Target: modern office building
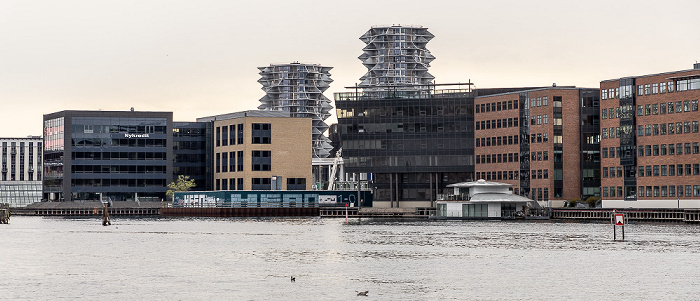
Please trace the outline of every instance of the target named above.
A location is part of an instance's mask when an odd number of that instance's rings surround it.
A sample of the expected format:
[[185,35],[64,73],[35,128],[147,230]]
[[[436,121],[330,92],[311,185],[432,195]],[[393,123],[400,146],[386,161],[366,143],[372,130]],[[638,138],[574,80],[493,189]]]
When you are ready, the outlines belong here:
[[431,207],[437,196],[448,184],[472,180],[474,175],[473,146],[473,93],[469,87],[437,90],[432,84],[433,76],[428,73],[429,64],[434,58],[425,46],[434,36],[422,26],[374,26],[359,38],[366,44],[360,59],[368,71],[360,80],[360,84],[354,87],[355,92],[335,93],[335,98],[345,171],[354,174],[371,173],[370,187],[375,191],[374,207]]
[[30,136],[25,138],[0,138],[2,159],[0,189],[0,203],[8,203],[12,207],[24,207],[32,203],[41,201],[42,193],[41,183],[42,179],[42,138],[39,136]]
[[333,108],[329,99],[322,94],[327,90],[332,81],[329,71],[333,68],[319,65],[294,62],[287,64],[274,64],[264,67],[259,67],[261,77],[258,81],[262,85],[266,95],[260,99],[261,105],[257,108],[263,110],[284,111],[292,117],[312,118],[312,149],[313,158],[328,158],[332,147],[329,139],[323,134],[330,128],[324,121],[331,116],[330,112]]
[[195,186],[190,190],[197,191],[204,191],[213,190],[213,139],[211,123],[201,122],[173,122],[173,151],[174,155],[173,170],[173,179],[177,179],[180,175],[187,176],[195,181]]
[[603,206],[610,208],[700,208],[700,144],[698,99],[700,98],[700,64],[696,63],[692,69],[607,80],[600,82],[601,96],[601,118],[602,192]]
[[312,178],[312,150],[309,146],[312,140],[312,118],[291,118],[289,112],[281,111],[261,111],[253,110],[200,118],[196,122],[210,122],[214,133],[213,142],[214,167],[213,176],[215,190],[311,190]]
[[553,201],[545,205],[562,206],[564,201],[578,198],[585,199],[591,196],[600,196],[600,184],[599,121],[598,117],[599,99],[599,89],[551,86],[475,97],[475,144],[476,178],[507,183],[512,185],[513,193],[543,202]]
[[339,93],[335,94],[345,171],[351,173],[372,173],[372,187],[375,191],[374,207],[431,207],[437,196],[450,184],[474,179],[473,93],[468,90],[433,90],[429,86],[424,90],[416,90],[412,92],[386,92],[382,95],[376,90],[366,93]]
[[368,71],[360,80],[359,86],[366,93],[376,90],[380,92],[386,91],[388,86],[395,91],[416,90],[421,91],[427,85],[431,84],[434,78],[428,71],[430,64],[435,58],[426,47],[427,43],[434,37],[427,29],[421,26],[409,26],[394,25],[390,26],[374,26],[359,38],[367,45],[363,49],[364,53],[359,58]]
[[173,131],[172,112],[106,111],[77,111],[67,110],[44,115],[44,157],[43,198],[52,201],[103,200],[121,201],[128,200],[160,201],[165,197],[166,185],[173,180]]

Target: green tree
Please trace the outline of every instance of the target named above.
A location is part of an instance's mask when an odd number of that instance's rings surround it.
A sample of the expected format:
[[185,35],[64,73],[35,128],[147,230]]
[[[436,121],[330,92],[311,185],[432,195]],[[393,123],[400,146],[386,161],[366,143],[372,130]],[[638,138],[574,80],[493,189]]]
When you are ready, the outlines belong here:
[[190,179],[189,176],[179,175],[177,180],[174,181],[167,185],[168,190],[166,192],[166,197],[170,200],[172,200],[174,196],[174,192],[179,192],[188,191],[192,188],[196,186],[194,179]]
[[574,198],[568,201],[568,206],[571,207],[576,207],[576,205],[578,202],[582,202],[583,201],[579,198]]
[[596,203],[600,200],[600,198],[593,196],[589,196],[585,201],[589,206],[590,208],[594,208],[596,207]]

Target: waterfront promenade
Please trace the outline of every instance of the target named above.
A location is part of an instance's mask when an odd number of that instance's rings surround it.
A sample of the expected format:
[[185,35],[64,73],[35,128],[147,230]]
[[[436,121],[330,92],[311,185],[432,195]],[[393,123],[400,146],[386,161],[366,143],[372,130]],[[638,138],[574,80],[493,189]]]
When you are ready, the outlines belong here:
[[[292,208],[172,208],[168,202],[114,202],[108,209],[110,214],[114,216],[174,216],[209,217],[285,217],[306,216],[310,217],[319,216],[325,218],[344,218],[347,213],[348,218],[396,218],[427,219],[434,214],[434,208],[425,207],[415,208],[334,207]],[[44,202],[32,204],[24,208],[11,208],[12,215],[37,216],[101,216],[103,208],[101,202]],[[625,214],[628,221],[633,222],[663,222],[700,223],[700,209],[639,209],[627,208],[614,211]],[[592,208],[552,208],[547,219],[557,221],[584,222],[588,221],[605,222],[609,221],[614,209]]]

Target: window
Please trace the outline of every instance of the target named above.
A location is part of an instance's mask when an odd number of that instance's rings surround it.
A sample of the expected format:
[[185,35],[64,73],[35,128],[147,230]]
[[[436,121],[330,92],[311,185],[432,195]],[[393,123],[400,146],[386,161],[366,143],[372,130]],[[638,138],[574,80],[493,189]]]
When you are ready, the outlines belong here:
[[661,144],[660,147],[660,155],[667,155],[667,151],[666,144]]
[[649,104],[645,105],[644,111],[644,115],[650,115],[651,113],[651,106],[652,105]]
[[667,176],[668,174],[667,169],[667,165],[662,165],[660,166],[661,170],[661,174],[659,175],[663,176]]
[[692,131],[693,133],[697,133],[699,130],[699,122],[697,121],[692,121]]
[[692,153],[695,154],[696,154],[700,153],[700,142],[694,142],[693,144]]
[[[229,143],[230,145],[234,145],[236,144],[236,140],[235,138],[236,132],[235,125],[230,125],[229,128]],[[231,187],[235,186],[232,183]]]
[[[227,146],[229,141],[228,136],[228,126],[222,126],[221,129],[221,137],[222,137],[221,141],[221,145],[223,146]],[[225,187],[225,185],[223,186]],[[223,189],[225,190],[227,189]]]
[[660,93],[665,93],[666,91],[666,83],[664,82],[662,83],[660,83]]
[[252,162],[252,166],[251,171],[271,171],[271,151],[252,151],[252,156],[251,158]]
[[252,190],[271,190],[271,179],[269,178],[252,178]]
[[271,144],[271,124],[267,123],[252,123],[252,144]]
[[652,94],[658,94],[659,92],[659,85],[658,83],[654,83],[653,85],[652,83]]
[[675,176],[675,165],[668,165],[668,175],[671,176]]
[[237,124],[237,143],[239,144],[243,144],[244,132],[244,124]]
[[243,171],[243,151],[237,151],[237,171]]
[[682,101],[677,101],[675,104],[676,109],[676,113],[679,113],[683,112]]
[[637,108],[637,115],[639,116],[643,116],[644,111],[644,107],[642,105],[638,105]]
[[306,190],[306,178],[287,178],[287,190]]
[[660,109],[660,114],[666,114],[667,110],[666,105],[666,103],[662,103],[659,105]]
[[697,100],[692,100],[691,110],[694,111],[698,111],[698,100],[696,99]]

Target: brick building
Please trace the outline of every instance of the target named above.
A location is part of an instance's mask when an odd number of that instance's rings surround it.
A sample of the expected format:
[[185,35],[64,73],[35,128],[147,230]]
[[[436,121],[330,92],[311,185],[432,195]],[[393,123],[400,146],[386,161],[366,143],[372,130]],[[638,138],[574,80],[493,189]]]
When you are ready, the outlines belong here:
[[196,122],[211,122],[213,131],[213,166],[214,190],[311,190],[312,176],[312,150],[309,146],[312,142],[312,118],[291,118],[289,112],[279,111],[262,111],[252,110],[248,111],[198,118]]
[[700,64],[695,64],[693,69],[601,81],[601,137],[602,195],[604,207],[667,208],[679,208],[700,207],[700,144],[698,100],[700,96]]
[[502,182],[512,184],[514,193],[540,201],[552,201],[551,206],[562,206],[565,200],[577,198],[585,199],[590,196],[600,196],[600,183],[599,170],[600,166],[598,116],[599,90],[571,87],[553,87],[525,89],[521,91],[475,97],[475,170],[477,179]]

